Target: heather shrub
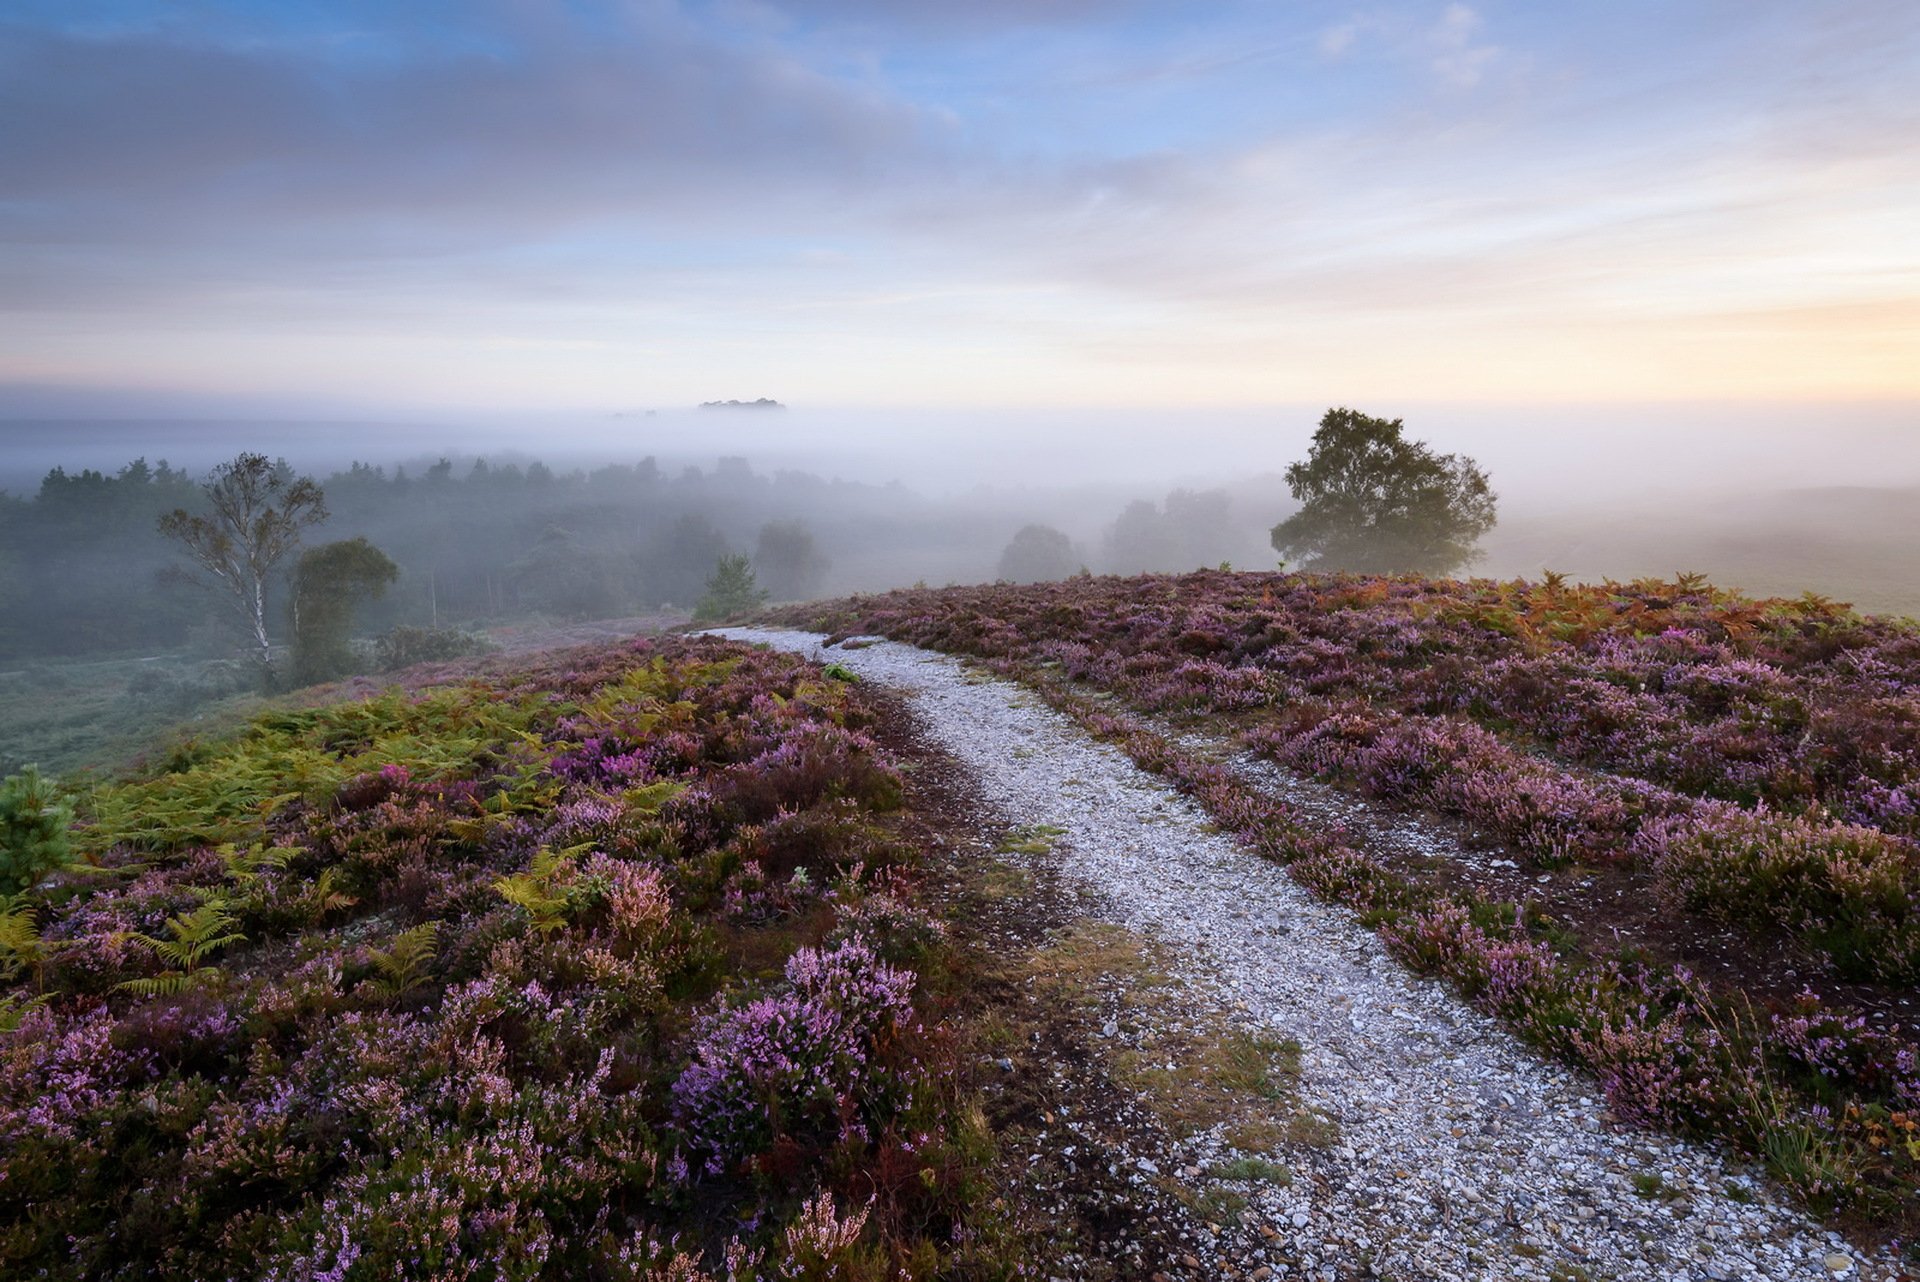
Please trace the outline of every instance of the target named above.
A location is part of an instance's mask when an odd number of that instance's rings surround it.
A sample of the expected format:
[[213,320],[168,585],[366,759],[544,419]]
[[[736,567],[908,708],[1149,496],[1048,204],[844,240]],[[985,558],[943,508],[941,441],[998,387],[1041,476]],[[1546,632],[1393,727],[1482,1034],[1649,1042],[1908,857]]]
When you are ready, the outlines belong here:
[[1844,976],[1911,983],[1920,973],[1920,886],[1912,845],[1874,829],[1721,807],[1700,807],[1690,817],[1652,824],[1642,838],[1663,889],[1690,909],[1718,921],[1750,928],[1779,925],[1830,957]]
[[[927,1087],[943,1064],[912,1018],[914,975],[886,958],[933,955],[941,935],[898,866],[913,855],[875,829],[900,792],[848,683],[822,680],[802,662],[709,641],[577,651],[460,684],[389,690],[350,704],[272,710],[231,738],[89,794],[72,839],[99,867],[38,877],[0,905],[0,1249],[9,1275],[321,1278],[675,1276],[757,1277],[762,1266],[796,1276],[938,1270],[966,1227],[964,1121],[954,1092]],[[751,847],[791,870],[818,869],[801,913],[771,921],[739,920],[706,884]],[[769,1177],[745,1182],[704,1175],[713,1160]],[[850,1187],[897,1191],[871,1206],[833,1198]],[[775,768],[764,789],[744,776],[756,760]],[[784,978],[748,1000],[768,963]]]
[[912,974],[884,965],[865,941],[855,936],[829,950],[799,949],[785,966],[785,983],[774,993],[713,1013],[702,1023],[692,1062],[674,1084],[675,1116],[691,1151],[709,1175],[729,1170],[743,1158],[780,1144],[820,1150],[845,1137],[866,1139],[904,1102],[885,1058],[893,1053],[911,1015]]
[[1582,1008],[1584,1026],[1573,1029],[1568,1037],[1581,1062],[1596,1074],[1612,1109],[1627,1121],[1709,1132],[1729,1108],[1720,1096],[1721,1074],[1715,1061],[1720,1037],[1700,1025],[1704,998],[1681,973],[1659,978],[1642,970],[1590,977]]
[[1531,1040],[1594,1074],[1617,1115],[1647,1124],[1725,1139],[1757,1157],[1819,1210],[1844,1205],[1910,1234],[1920,1173],[1917,1055],[1906,1034],[1810,998],[1773,1005],[1709,987],[1680,969],[1587,955],[1557,924],[1512,905],[1487,904],[1412,881],[1333,834],[1301,825],[1279,804],[1138,715],[1232,734],[1257,754],[1392,802],[1454,814],[1536,865],[1617,863],[1627,884],[1665,887],[1665,906],[1793,941],[1849,978],[1912,983],[1912,840],[1920,829],[1920,709],[1913,683],[1920,629],[1818,600],[1757,601],[1713,589],[1697,576],[1619,584],[1433,582],[1409,577],[1207,573],[895,593],[796,608],[775,617],[838,635],[876,634],[965,655],[1022,680],[1206,807],[1217,821],[1325,897],[1353,906],[1409,965],[1449,980]]

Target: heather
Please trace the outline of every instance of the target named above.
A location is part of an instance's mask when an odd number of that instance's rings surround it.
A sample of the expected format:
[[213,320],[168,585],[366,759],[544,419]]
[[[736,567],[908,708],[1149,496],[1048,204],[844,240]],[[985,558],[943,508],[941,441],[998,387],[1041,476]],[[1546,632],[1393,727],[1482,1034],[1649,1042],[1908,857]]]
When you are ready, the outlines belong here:
[[1727,1140],[1758,1157],[1817,1208],[1841,1208],[1904,1234],[1920,1179],[1920,1063],[1905,1033],[1805,992],[1795,999],[1703,980],[1683,965],[1652,960],[1633,938],[1598,947],[1531,907],[1488,897],[1463,878],[1390,869],[1339,834],[1303,825],[1240,772],[1177,737],[1185,728],[1392,803],[1451,814],[1543,875],[1614,869],[1671,920],[1737,929],[1763,948],[1786,948],[1814,978],[1870,980],[1897,994],[1920,973],[1913,799],[1920,794],[1920,636],[1909,623],[1861,617],[1821,599],[1752,601],[1690,579],[1595,586],[1204,572],[1192,576],[905,592],[789,611],[781,618],[838,633],[872,632],[977,657],[1034,684],[1051,700],[1196,797],[1227,827],[1326,897],[1353,906],[1410,966],[1443,976],[1532,1041],[1591,1071],[1622,1118]]
[[[1473,821],[1539,865],[1634,861],[1671,872],[1665,887],[1678,903],[1688,899],[1681,871],[1710,858],[1748,923],[1788,929],[1847,973],[1904,983],[1916,978],[1916,841],[1920,836],[1920,631],[1907,622],[1861,617],[1822,599],[1752,601],[1690,579],[1595,587],[1361,576],[1201,574],[1179,578],[1105,579],[858,598],[835,612],[800,607],[786,617],[838,630],[867,629],[951,651],[1046,668],[1120,695],[1138,710],[1235,728],[1250,748],[1292,767]],[[1755,872],[1785,862],[1801,869],[1791,883],[1806,902],[1765,910],[1779,880]],[[1780,850],[1761,859],[1714,857],[1741,844],[1723,836],[1728,828]],[[1821,834],[1812,844],[1838,856],[1807,855],[1809,827]]]
[[856,689],[800,662],[713,642],[679,641],[583,652],[329,705],[271,710],[225,741],[180,745],[140,774],[77,797],[72,863],[11,897],[0,920],[0,1256],[10,1277],[871,1277],[993,1272],[969,1213],[986,1141],[950,1077],[953,1048],[938,1026],[941,931],[917,896],[916,856],[891,826],[902,792]]

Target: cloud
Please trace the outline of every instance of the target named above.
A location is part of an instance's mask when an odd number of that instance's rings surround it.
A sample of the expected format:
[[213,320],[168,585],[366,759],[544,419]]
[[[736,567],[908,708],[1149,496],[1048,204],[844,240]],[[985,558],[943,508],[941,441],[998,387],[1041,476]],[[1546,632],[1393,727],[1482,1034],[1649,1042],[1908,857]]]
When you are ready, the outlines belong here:
[[[769,6],[791,16],[826,22],[851,22],[897,29],[981,29],[1079,24],[1121,16],[1148,7],[1154,0],[760,0]],[[1164,6],[1170,0],[1157,0]]]
[[1356,21],[1348,21],[1323,29],[1316,44],[1322,56],[1329,58],[1337,58],[1346,52],[1354,43],[1361,33],[1361,25]]
[[8,178],[0,234],[17,245],[287,246],[307,255],[451,252],[584,226],[781,228],[786,215],[822,211],[869,183],[909,174],[939,150],[940,117],[866,88],[834,80],[774,52],[725,47],[674,21],[639,17],[612,32],[562,28],[505,53],[420,54],[400,61],[343,62],[313,49],[220,46],[140,33],[88,38],[14,29],[0,36],[0,169]]
[[[1290,350],[1307,370],[1379,363],[1438,381],[1512,342],[1535,354],[1538,380],[1575,373],[1586,349],[1666,346],[1696,316],[1737,347],[1737,314],[1764,332],[1784,384],[1874,346],[1872,326],[1911,307],[1915,105],[1913,43],[1856,11],[1815,21],[1782,4],[1652,52],[1629,20],[1501,15],[1497,40],[1468,4],[1289,11],[1256,3],[1156,26],[1129,5],[1050,5],[1044,33],[1000,3],[978,6],[1000,39],[931,39],[933,16],[883,21],[878,0],[552,5],[444,5],[458,31],[376,24],[386,7],[360,3],[351,30],[246,32],[180,25],[71,32],[0,28],[0,374],[58,382],[176,375],[193,386],[361,376],[384,387],[626,388],[645,371],[751,364],[813,389],[874,386],[876,350],[899,354],[893,383],[979,394],[1000,373],[1068,387],[1112,353],[1129,394],[1195,375],[1251,395],[1273,377],[1259,350]],[[1878,298],[1890,312],[1833,311]]]
[[1461,88],[1470,88],[1480,83],[1489,68],[1503,52],[1498,45],[1477,43],[1477,34],[1482,24],[1481,16],[1468,5],[1450,4],[1428,37],[1435,52],[1430,64],[1434,73],[1445,83]]

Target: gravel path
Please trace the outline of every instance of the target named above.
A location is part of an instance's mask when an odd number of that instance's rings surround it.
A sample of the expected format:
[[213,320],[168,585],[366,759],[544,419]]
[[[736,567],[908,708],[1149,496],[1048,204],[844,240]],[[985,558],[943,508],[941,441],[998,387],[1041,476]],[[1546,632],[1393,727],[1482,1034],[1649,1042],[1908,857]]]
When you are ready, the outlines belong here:
[[1012,683],[983,679],[949,657],[890,642],[826,650],[812,633],[728,628],[724,635],[826,658],[905,695],[925,733],[973,772],[983,793],[1018,823],[1059,825],[1062,866],[1113,922],[1155,936],[1199,995],[1304,1044],[1302,1101],[1338,1122],[1334,1146],[1286,1152],[1292,1186],[1261,1189],[1253,1210],[1280,1231],[1286,1265],[1273,1275],[1325,1279],[1373,1276],[1398,1279],[1793,1279],[1902,1277],[1889,1262],[1866,1260],[1784,1202],[1750,1170],[1702,1147],[1623,1128],[1610,1120],[1594,1083],[1541,1059],[1490,1019],[1404,971],[1370,933],[1213,829],[1200,808]]

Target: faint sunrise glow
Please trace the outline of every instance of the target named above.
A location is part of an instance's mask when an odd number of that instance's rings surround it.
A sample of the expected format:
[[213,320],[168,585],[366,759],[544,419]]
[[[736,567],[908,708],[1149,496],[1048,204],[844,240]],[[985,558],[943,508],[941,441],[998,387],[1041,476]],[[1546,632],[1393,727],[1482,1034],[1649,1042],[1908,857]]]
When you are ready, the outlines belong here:
[[0,394],[55,389],[79,410],[97,393],[320,400],[356,407],[602,410],[762,393],[816,405],[1218,405],[1370,401],[1910,400],[1920,389],[1920,9],[1896,3],[1553,6],[1482,4],[864,3],[859,0],[411,5],[29,1],[0,23]]

